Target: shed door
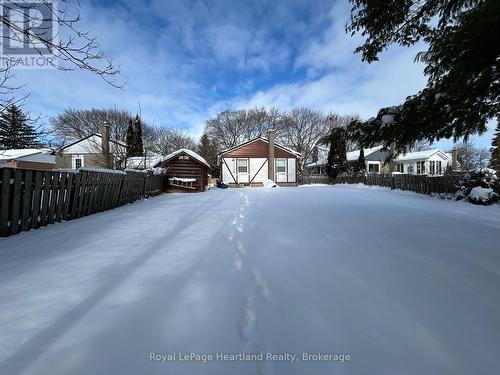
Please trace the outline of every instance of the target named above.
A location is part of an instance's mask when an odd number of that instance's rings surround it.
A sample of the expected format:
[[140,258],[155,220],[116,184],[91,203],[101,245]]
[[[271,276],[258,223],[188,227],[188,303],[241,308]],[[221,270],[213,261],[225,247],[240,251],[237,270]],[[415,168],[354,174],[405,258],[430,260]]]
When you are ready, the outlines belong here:
[[249,174],[249,160],[246,158],[238,158],[237,161],[237,174],[238,174],[237,178],[237,182],[240,183],[249,183],[250,179]]

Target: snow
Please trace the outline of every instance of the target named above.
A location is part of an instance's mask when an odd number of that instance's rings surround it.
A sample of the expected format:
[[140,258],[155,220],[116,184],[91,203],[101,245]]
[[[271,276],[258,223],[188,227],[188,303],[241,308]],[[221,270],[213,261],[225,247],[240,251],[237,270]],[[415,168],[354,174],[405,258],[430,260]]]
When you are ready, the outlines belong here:
[[388,114],[386,114],[381,117],[382,126],[392,125],[394,122],[394,115]]
[[191,182],[196,182],[196,179],[194,178],[184,178],[176,177],[172,177],[168,179],[171,181],[175,181],[186,182],[186,183]]
[[183,148],[175,151],[162,158],[161,162],[162,161],[166,161],[184,152],[193,158],[204,164],[208,167],[211,167],[205,159],[195,152],[191,150]]
[[449,155],[441,150],[439,149],[431,149],[429,150],[411,152],[399,155],[395,160],[397,162],[401,161],[418,160],[426,159],[437,153],[440,153],[451,160],[451,154]]
[[[487,375],[500,373],[498,349],[500,342],[500,253],[498,249],[500,213],[497,205],[485,207],[374,187],[342,185],[275,189],[218,189],[198,194],[168,194],[76,220],[53,225],[0,240],[0,374],[124,374],[409,374]],[[348,353],[352,359],[343,363],[331,361],[214,361],[150,361],[150,353],[174,353]]]
[[275,188],[279,187],[274,181],[270,179],[267,179],[263,181],[263,187],[266,188]]
[[468,198],[470,199],[482,202],[487,202],[491,200],[491,196],[495,194],[493,190],[494,189],[479,187],[479,186],[471,189],[471,193],[470,191]]
[[[125,175],[126,173],[125,171],[113,169],[95,168],[82,167],[77,170],[78,171],[98,172],[103,173],[120,174]],[[128,170],[128,172],[138,172],[135,170]]]
[[158,154],[152,153],[147,153],[146,158],[143,156],[135,157],[131,157],[127,158],[127,168],[134,169],[141,169],[145,168],[148,169],[152,169],[162,161],[162,156]]
[[[361,150],[353,150],[355,151],[347,152],[346,157],[348,161],[357,161],[359,157],[360,151]],[[384,147],[383,145],[379,145],[371,148],[368,148],[364,149],[364,154],[365,158],[370,155],[380,150]]]
[[28,156],[39,154],[51,154],[53,151],[50,149],[10,149],[6,150],[0,150],[0,160],[10,160],[22,158]]

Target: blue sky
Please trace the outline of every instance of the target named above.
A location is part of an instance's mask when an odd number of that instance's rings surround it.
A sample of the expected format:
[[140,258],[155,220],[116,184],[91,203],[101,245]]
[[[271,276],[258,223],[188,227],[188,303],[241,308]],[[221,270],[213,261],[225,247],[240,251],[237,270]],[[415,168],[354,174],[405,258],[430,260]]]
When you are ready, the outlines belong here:
[[[45,70],[15,72],[17,83],[25,85],[24,91],[30,94],[24,108],[46,120],[68,107],[83,109],[90,108],[119,107],[136,113],[140,102],[143,117],[147,122],[184,129],[195,137],[201,134],[205,120],[221,110],[255,106],[275,106],[284,110],[302,105],[327,112],[332,111],[344,114],[357,113],[366,118],[373,116],[380,107],[398,104],[406,97],[424,87],[423,65],[413,63],[414,55],[424,47],[418,46],[410,48],[392,47],[381,55],[381,62],[370,64],[361,62],[360,56],[352,54],[355,46],[360,43],[359,37],[352,38],[343,31],[351,9],[347,0],[332,1],[320,0],[231,1],[169,0],[90,1],[82,0],[81,5],[81,28],[96,36],[103,50],[123,70],[120,78],[128,84],[122,89],[114,88],[87,72],[64,72]],[[474,138],[478,145],[489,146],[493,129],[483,136]],[[451,142],[440,142],[440,146],[449,147]]]

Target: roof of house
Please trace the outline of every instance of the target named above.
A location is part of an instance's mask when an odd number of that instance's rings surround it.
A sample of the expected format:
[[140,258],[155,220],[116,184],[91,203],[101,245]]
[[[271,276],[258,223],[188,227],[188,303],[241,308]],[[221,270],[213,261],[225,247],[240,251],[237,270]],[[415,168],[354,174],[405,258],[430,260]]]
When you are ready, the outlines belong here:
[[127,158],[126,164],[128,168],[133,168],[131,169],[138,168],[136,169],[147,168],[145,169],[153,168],[164,159],[161,155],[154,153],[146,153],[146,156],[131,157]]
[[[315,162],[307,165],[307,167],[312,167],[323,166],[327,164],[328,148],[324,146],[317,146],[318,150],[318,160]],[[359,157],[360,150],[355,150],[346,153],[346,157],[347,161],[357,161]],[[382,150],[384,147],[383,145],[364,149],[364,156],[366,157],[378,151]]]
[[450,157],[451,156],[439,149],[430,149],[432,150],[428,150],[413,152],[402,154],[395,158],[396,162],[413,160],[417,160],[426,159],[437,153],[442,153],[445,157],[450,158]]
[[28,156],[39,154],[51,154],[53,151],[50,149],[42,148],[40,149],[18,149],[0,150],[0,160],[12,160],[17,159]]
[[[102,138],[102,135],[99,133],[92,133],[85,137],[84,137],[72,142],[72,143],[65,145],[60,148],[59,147],[59,151],[74,145],[93,136],[96,136]],[[110,142],[117,144],[124,147],[128,147],[123,143],[119,141],[110,139]]]
[[[255,138],[240,144],[223,150],[218,153],[219,156],[226,153],[234,150],[259,140],[269,143],[269,140],[261,136]],[[278,143],[274,142],[274,146],[300,157],[301,155],[300,153],[287,147],[283,146]]]
[[[360,154],[360,150],[356,150],[348,152],[346,154],[347,161],[357,161],[359,157]],[[363,149],[364,153],[365,158],[366,157],[380,150],[385,147],[382,145],[378,146],[377,146],[370,148]]]
[[182,153],[186,153],[187,154],[201,163],[207,166],[207,167],[211,167],[210,166],[206,160],[201,156],[195,152],[191,150],[182,148],[171,153],[164,157],[162,157],[160,161],[163,162],[167,161]]

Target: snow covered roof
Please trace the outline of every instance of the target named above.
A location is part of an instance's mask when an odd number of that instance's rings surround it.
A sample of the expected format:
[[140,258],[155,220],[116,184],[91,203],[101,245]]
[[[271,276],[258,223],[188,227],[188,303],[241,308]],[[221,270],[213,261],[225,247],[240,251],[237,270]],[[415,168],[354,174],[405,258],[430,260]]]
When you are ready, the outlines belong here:
[[[255,138],[243,143],[220,151],[218,155],[221,155],[228,152],[241,147],[249,144],[259,140],[269,143],[269,140],[261,136]],[[300,153],[294,150],[287,147],[283,146],[278,143],[274,142],[274,146],[282,149],[290,153],[300,157],[301,155]]]
[[[347,152],[346,157],[348,161],[357,161],[359,157],[360,153],[360,150],[353,150],[355,151]],[[385,146],[381,145],[370,148],[363,149],[364,153],[365,158],[366,157],[380,150]]]
[[53,151],[50,149],[40,148],[42,149],[18,149],[0,150],[0,160],[10,160],[19,159],[28,156],[39,154],[51,154]]
[[148,169],[153,168],[164,159],[161,155],[153,153],[147,153],[146,156],[132,157],[127,158],[127,168],[144,168]]
[[402,161],[417,160],[426,159],[437,153],[441,153],[444,157],[449,158],[451,156],[439,149],[430,149],[432,150],[428,150],[413,152],[407,153],[399,155],[395,160],[397,162]]
[[161,162],[166,161],[167,161],[178,155],[182,153],[185,153],[208,167],[211,167],[205,159],[195,152],[191,150],[182,148],[171,153],[164,157],[160,160]]

